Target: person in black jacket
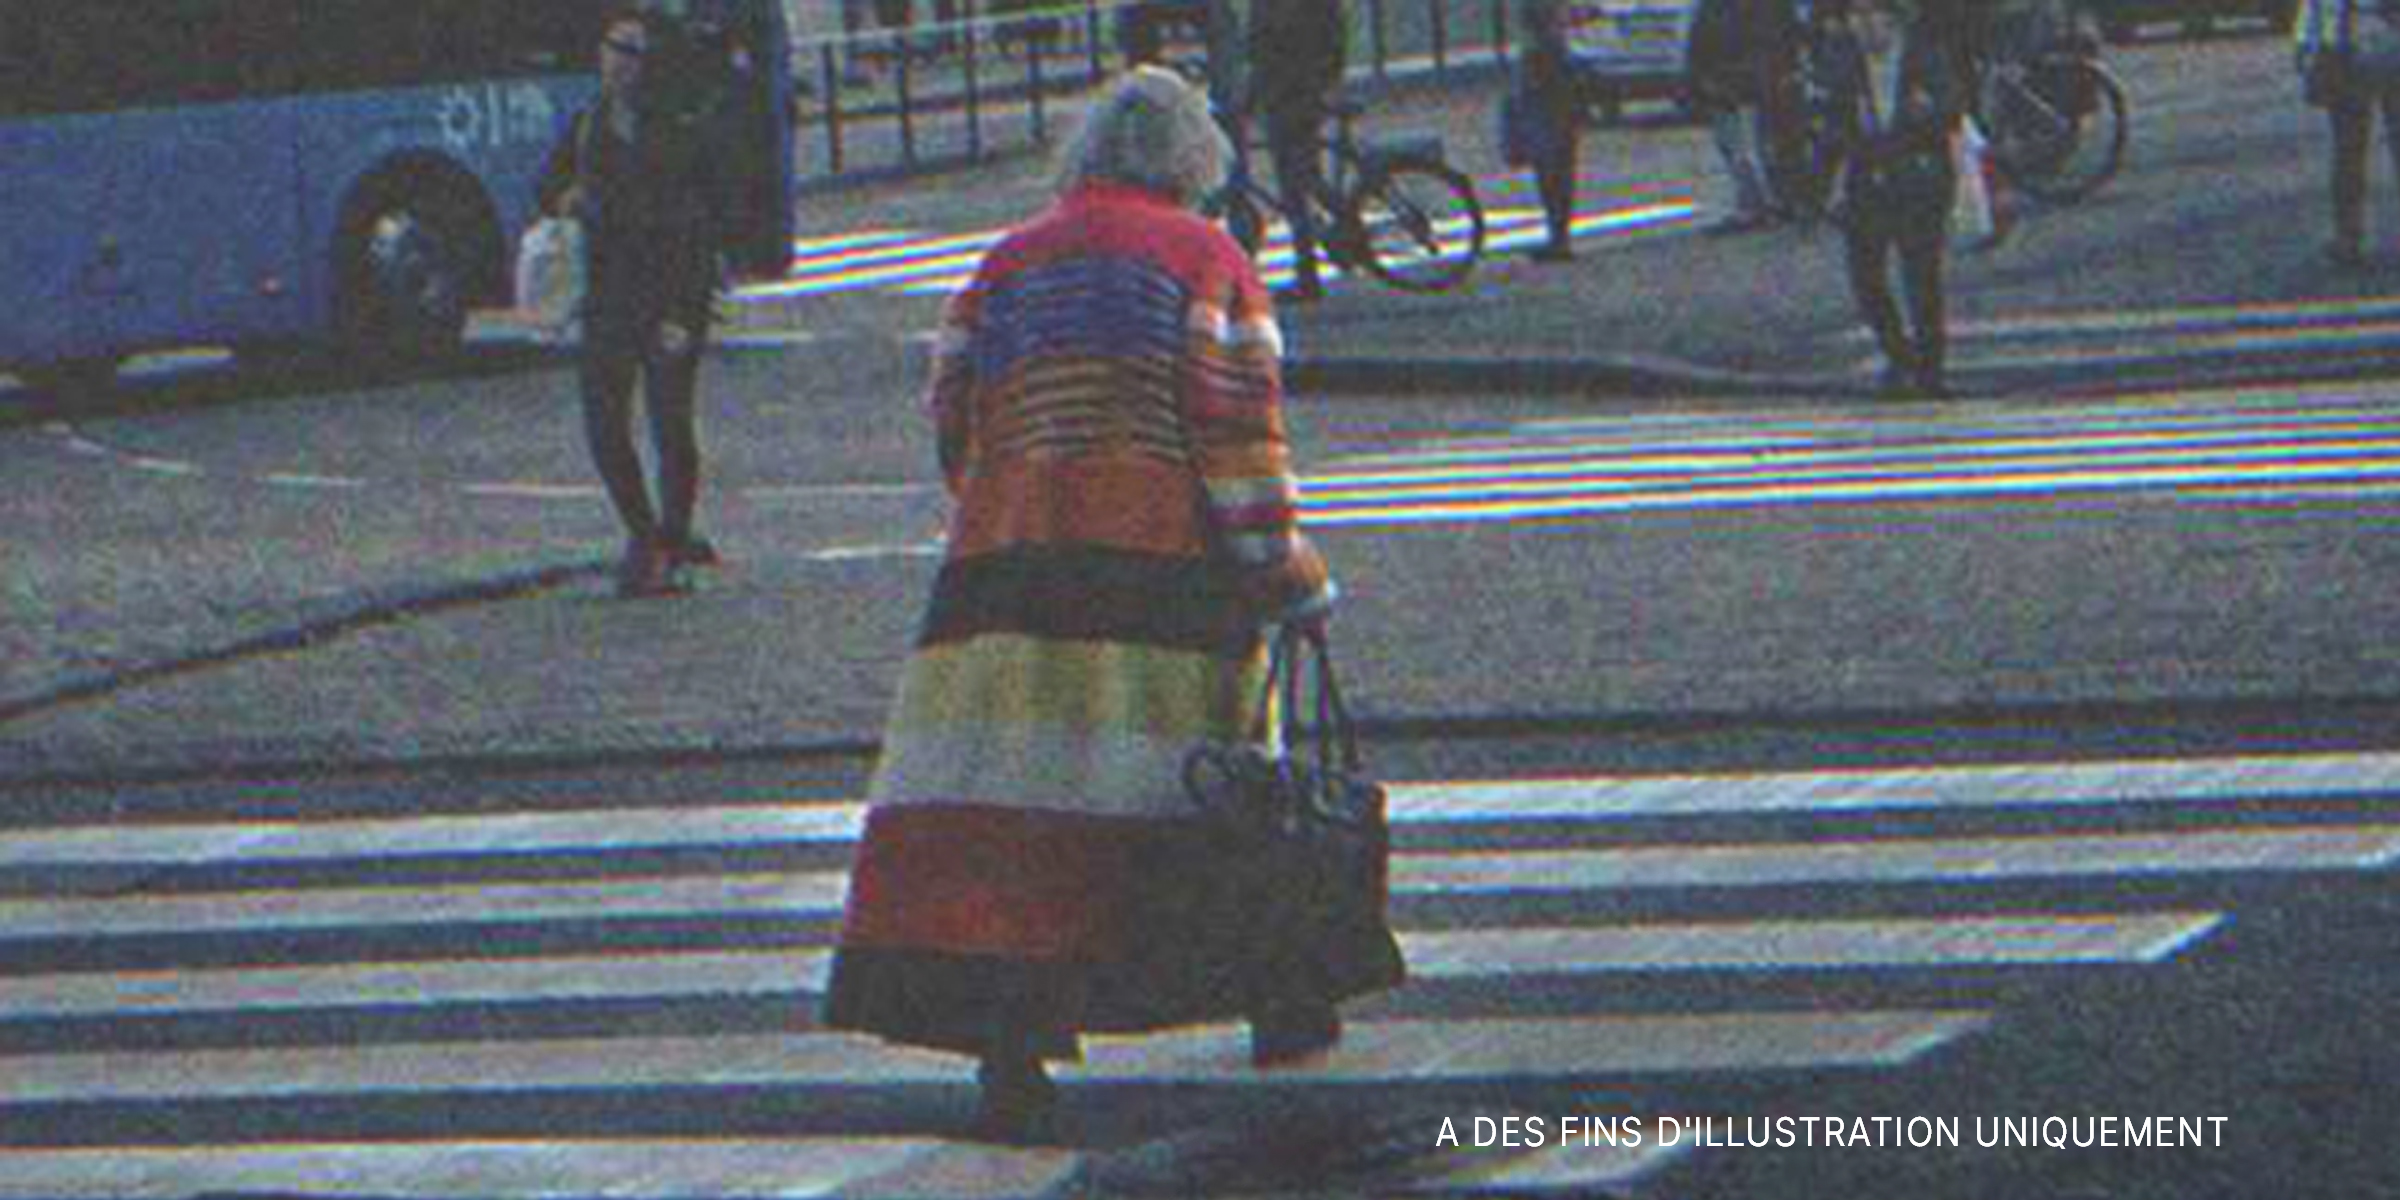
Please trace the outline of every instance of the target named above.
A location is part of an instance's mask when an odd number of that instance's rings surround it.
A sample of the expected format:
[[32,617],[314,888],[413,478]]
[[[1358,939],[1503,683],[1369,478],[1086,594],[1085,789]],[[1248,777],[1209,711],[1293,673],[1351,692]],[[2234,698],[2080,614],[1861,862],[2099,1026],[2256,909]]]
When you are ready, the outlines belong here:
[[1346,57],[1345,15],[1339,0],[1267,0],[1255,6],[1249,30],[1248,47],[1252,107],[1263,119],[1280,195],[1291,229],[1295,281],[1289,299],[1312,301],[1322,295],[1318,257],[1319,235],[1315,198],[1322,193],[1323,127],[1331,94],[1342,81]]
[[1761,143],[1778,127],[1780,114],[1771,111],[1797,51],[1798,27],[1793,0],[1701,0],[1691,30],[1686,91],[1694,112],[1708,122],[1734,191],[1734,211],[1712,229],[1718,232],[1740,232],[1773,224],[1777,217],[1776,202],[1761,155]]
[[[628,537],[618,579],[620,595],[649,597],[682,589],[684,569],[716,563],[716,550],[693,529],[701,466],[695,407],[698,369],[722,273],[724,201],[704,116],[666,104],[661,80],[644,75],[669,51],[674,23],[630,5],[614,10],[602,25],[600,97],[576,115],[550,155],[538,189],[543,211],[578,218],[585,228],[588,273],[580,377],[586,435],[601,478]],[[644,383],[660,486],[655,505],[630,433],[635,382]]]
[[1532,109],[1530,154],[1548,231],[1545,243],[1530,253],[1537,262],[1563,262],[1573,259],[1572,224],[1578,175],[1578,134],[1582,110],[1568,50],[1568,0],[1521,0],[1519,22],[1524,41],[1524,100]]
[[[1963,78],[1944,5],[1931,0],[1818,0],[1819,18],[1828,22],[1819,51],[1830,89],[1840,196],[1835,209],[1845,235],[1846,265],[1856,301],[1886,359],[1886,393],[1937,396],[1945,393],[1946,319],[1944,272],[1950,213],[1957,181],[1951,142],[1964,107]],[[1906,302],[1906,319],[1893,295],[1891,266],[1895,257]]]

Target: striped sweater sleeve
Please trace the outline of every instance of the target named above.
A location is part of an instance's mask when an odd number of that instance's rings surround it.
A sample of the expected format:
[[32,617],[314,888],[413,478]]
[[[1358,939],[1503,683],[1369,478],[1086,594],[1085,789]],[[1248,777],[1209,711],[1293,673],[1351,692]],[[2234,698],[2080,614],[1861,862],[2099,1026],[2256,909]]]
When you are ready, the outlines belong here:
[[[1283,415],[1280,370],[1281,336],[1264,287],[1246,259],[1233,253],[1192,298],[1187,339],[1189,428],[1211,525],[1223,549],[1238,565],[1256,570],[1289,567],[1298,544],[1297,514],[1298,484],[1292,466]],[[1322,587],[1322,578],[1299,582],[1301,591],[1312,594]],[[1322,566],[1308,556],[1320,577]]]
[[956,498],[964,486],[974,429],[974,407],[978,386],[973,343],[985,282],[980,274],[969,287],[951,296],[934,339],[926,402],[935,426],[938,459],[949,493]]

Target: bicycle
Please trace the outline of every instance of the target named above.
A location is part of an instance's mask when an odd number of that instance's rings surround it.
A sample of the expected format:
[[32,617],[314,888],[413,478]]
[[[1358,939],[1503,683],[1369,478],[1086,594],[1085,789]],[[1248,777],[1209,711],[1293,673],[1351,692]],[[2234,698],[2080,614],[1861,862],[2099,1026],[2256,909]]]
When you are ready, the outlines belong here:
[[[2121,171],[2129,139],[2129,107],[2123,86],[2100,60],[2098,43],[2082,32],[2047,37],[2031,51],[1999,56],[1991,62],[1971,106],[2001,180],[2027,194],[2052,203],[2073,203],[2089,197]],[[1796,55],[1788,76],[1779,82],[1780,121],[1758,133],[1771,190],[1785,210],[1803,218],[1821,216],[1831,189],[1839,116],[1829,110],[1832,88],[1814,41]]]
[[2098,43],[2079,33],[2022,56],[1992,62],[1975,114],[1990,144],[1992,159],[2002,180],[2034,197],[2055,203],[2075,203],[2093,194],[2121,171],[2129,137],[2128,102],[2122,85],[2100,60]]
[[[1455,287],[1472,273],[1486,250],[1487,219],[1471,180],[1446,162],[1437,137],[1426,135],[1381,142],[1364,141],[1353,127],[1362,110],[1356,104],[1339,100],[1328,108],[1334,125],[1326,144],[1328,162],[1320,193],[1307,199],[1316,206],[1325,255],[1336,268],[1365,271],[1391,287],[1410,292],[1439,292]],[[1249,173],[1249,154],[1237,155],[1232,178],[1203,205],[1203,212],[1219,220],[1254,259],[1263,247],[1269,214],[1290,218],[1281,196]]]

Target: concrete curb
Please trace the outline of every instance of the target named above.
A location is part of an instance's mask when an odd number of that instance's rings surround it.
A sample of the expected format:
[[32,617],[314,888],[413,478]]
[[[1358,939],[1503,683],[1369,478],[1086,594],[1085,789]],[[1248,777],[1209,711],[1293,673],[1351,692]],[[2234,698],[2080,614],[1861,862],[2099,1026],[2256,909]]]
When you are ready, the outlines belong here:
[[162,658],[105,671],[78,674],[26,696],[0,699],[0,725],[47,710],[103,696],[114,691],[244,659],[297,650],[370,627],[469,606],[524,597],[580,579],[605,575],[614,565],[608,560],[584,560],[504,573],[491,577],[428,587],[390,587],[364,590],[324,606],[322,612],[285,627],[169,658]]
[[[1895,736],[1906,742],[1929,730],[1976,732],[1988,743],[2038,741],[2084,729],[2167,731],[2192,728],[2280,731],[2264,739],[2279,744],[2320,747],[2359,744],[2346,730],[2388,727],[2400,710],[2400,690],[2287,696],[2216,692],[2180,697],[2148,695],[2046,699],[2027,697],[1924,706],[1829,705],[1539,712],[1407,712],[1361,717],[1358,734],[1380,754],[1411,744],[1532,741],[1573,738],[1624,742],[1752,735],[1852,741]],[[870,762],[881,750],[878,736],[868,733],[739,745],[668,743],[617,745],[587,750],[349,754],[333,757],[247,750],[115,769],[15,771],[0,767],[0,794],[251,778],[311,779],[400,773],[523,774],[600,768],[650,769],[772,763]]]

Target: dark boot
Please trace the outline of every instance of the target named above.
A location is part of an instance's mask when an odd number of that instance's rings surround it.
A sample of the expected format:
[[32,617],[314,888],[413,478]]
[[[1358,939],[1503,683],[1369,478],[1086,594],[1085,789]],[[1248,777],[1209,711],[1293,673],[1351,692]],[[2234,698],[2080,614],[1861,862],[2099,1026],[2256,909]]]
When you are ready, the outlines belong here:
[[1057,1141],[1057,1088],[1038,1057],[1027,1054],[997,1054],[984,1056],[978,1067],[979,1101],[974,1130],[979,1139],[1010,1145],[1048,1144]]
[[1342,1038],[1343,1026],[1339,1013],[1331,1003],[1319,1001],[1280,1004],[1264,1009],[1251,1019],[1251,1047],[1254,1067],[1267,1068],[1293,1064],[1328,1051]]

